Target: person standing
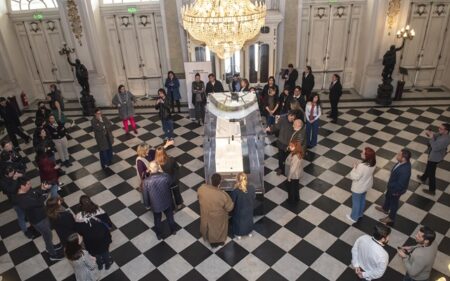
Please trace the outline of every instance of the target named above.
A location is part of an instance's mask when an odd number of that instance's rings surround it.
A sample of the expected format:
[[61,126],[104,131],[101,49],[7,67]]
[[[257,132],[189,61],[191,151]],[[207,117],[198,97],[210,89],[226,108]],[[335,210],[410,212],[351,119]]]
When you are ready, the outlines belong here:
[[298,111],[294,111],[292,112],[296,112],[296,118],[293,123],[293,134],[291,135],[290,142],[296,142],[300,143],[301,147],[302,155],[303,156],[306,150],[305,130],[305,126],[302,120],[298,118]]
[[306,122],[306,142],[308,148],[312,148],[317,145],[318,135],[319,123],[319,119],[322,113],[322,110],[318,94],[312,94],[311,97],[310,102],[307,103],[305,112]]
[[70,162],[70,158],[68,150],[68,143],[66,135],[66,130],[64,126],[61,122],[57,121],[56,120],[55,116],[51,114],[49,117],[48,123],[45,128],[51,137],[54,143],[59,156],[60,162],[67,167],[73,166]]
[[231,85],[231,92],[240,92],[241,90],[241,82],[240,75],[236,73],[235,73],[232,78]]
[[98,269],[102,270],[104,266],[107,271],[110,268],[113,262],[109,252],[109,247],[112,241],[110,230],[112,226],[112,223],[107,213],[92,202],[88,196],[82,195],[80,198],[80,202],[81,212],[76,215],[75,220],[75,228],[79,234],[83,237],[84,243],[87,250],[91,255],[96,257]]
[[[55,84],[51,84],[50,87],[50,93],[47,94],[47,99],[49,102],[51,110],[51,114],[53,114],[57,120],[58,121],[62,123],[64,125],[66,122],[66,117],[64,113],[64,103],[63,98],[60,91]],[[73,124],[74,120],[73,122],[72,120],[72,126]]]
[[293,64],[289,64],[288,67],[283,76],[283,78],[285,81],[284,88],[287,88],[291,90],[295,88],[296,84],[296,80],[298,79],[298,72],[295,68],[294,70]]
[[279,111],[280,115],[287,114],[290,109],[290,105],[292,101],[294,101],[290,91],[292,89],[288,88],[284,88],[284,89],[279,98]]
[[300,200],[299,193],[299,189],[300,185],[299,181],[303,173],[303,164],[302,166],[303,153],[301,145],[298,141],[290,141],[289,148],[290,152],[286,159],[285,168],[285,174],[287,178],[286,184],[288,193],[288,201],[292,203],[296,203]]
[[176,112],[174,110],[175,103],[176,104],[178,111],[179,114],[180,112],[180,102],[181,98],[180,89],[180,84],[178,79],[175,75],[173,71],[169,71],[165,82],[165,86],[167,90],[167,93],[170,99],[172,112]]
[[215,74],[211,73],[208,76],[208,82],[206,85],[206,91],[205,89],[206,96],[211,93],[217,93],[215,92],[221,93],[219,92],[224,92],[224,90],[223,86],[221,82],[216,80],[216,78]]
[[425,134],[429,139],[428,145],[429,153],[426,168],[423,175],[417,175],[418,179],[424,184],[428,178],[429,180],[429,189],[423,189],[424,192],[431,195],[435,195],[436,185],[436,170],[438,163],[442,161],[446,155],[448,146],[450,143],[450,138],[449,134],[450,128],[450,123],[440,124],[438,133],[433,134],[431,131],[427,130],[426,129]]
[[254,186],[248,184],[248,176],[242,172],[237,175],[235,189],[231,193],[231,197],[233,201],[234,205],[232,216],[232,228],[234,236],[238,239],[240,239],[244,236],[252,237],[253,225],[254,225],[253,220],[254,204],[256,196],[255,190]]
[[352,256],[352,265],[358,278],[365,280],[371,280],[381,278],[385,273],[389,260],[389,256],[387,252],[384,248],[388,243],[391,230],[390,228],[382,224],[376,224],[374,230],[372,237],[368,235],[364,235],[358,238],[351,250]]
[[3,120],[4,125],[8,134],[9,138],[15,147],[19,147],[18,141],[16,137],[16,134],[20,136],[25,142],[27,145],[31,139],[28,135],[24,133],[21,127],[21,123],[19,118],[19,114],[16,110],[4,97],[0,97],[0,116]]
[[52,159],[46,151],[41,147],[36,151],[36,163],[38,167],[39,171],[40,178],[42,183],[45,183],[51,186],[50,193],[52,198],[58,197],[59,180],[60,166],[56,164],[54,159]]
[[273,87],[275,90],[275,94],[278,98],[279,94],[279,89],[275,82],[275,80],[274,76],[270,76],[268,79],[268,83],[264,86],[262,91],[261,93],[263,101],[266,98],[269,93],[269,89]]
[[38,108],[35,115],[35,124],[38,128],[39,127],[44,123],[47,122],[48,118],[51,113],[52,112],[48,109],[43,101],[39,101],[41,102],[38,102]]
[[163,172],[168,174],[171,179],[171,183],[170,188],[175,202],[176,210],[178,210],[182,207],[183,199],[180,192],[179,181],[179,165],[175,158],[168,156],[163,146],[161,146],[156,149],[155,162],[160,166]]
[[95,108],[95,117],[91,120],[91,125],[93,129],[96,141],[99,149],[100,157],[100,161],[102,170],[111,165],[113,155],[113,151],[112,146],[114,142],[114,138],[112,134],[112,124],[106,116],[103,116],[101,111],[99,108]]
[[275,124],[275,116],[277,115],[279,104],[278,100],[278,96],[276,94],[276,90],[274,87],[270,87],[268,93],[265,97],[264,102],[264,106],[267,119],[267,126],[269,127]]
[[302,88],[299,86],[297,86],[294,88],[293,99],[299,103],[303,111],[305,110],[307,101],[305,97],[305,95],[302,91]]
[[200,79],[200,74],[196,72],[195,77],[195,81],[192,82],[192,104],[194,105],[195,109],[195,117],[199,125],[200,125],[200,123],[204,124],[205,112],[206,101],[205,86],[204,82]]
[[0,167],[3,171],[8,165],[12,167],[17,171],[22,174],[25,174],[26,170],[26,164],[25,160],[16,149],[13,145],[11,141],[5,140],[1,141],[1,146],[2,150],[0,154]]
[[211,185],[204,183],[197,190],[200,207],[200,232],[204,240],[209,242],[212,248],[223,246],[226,240],[228,231],[228,213],[233,210],[234,204],[229,195],[224,191],[220,189],[221,176],[216,173],[211,176]]
[[433,243],[436,237],[436,233],[430,228],[423,225],[415,235],[416,245],[412,246],[408,246],[398,247],[397,253],[401,257],[406,269],[406,274],[403,281],[422,281],[429,280],[431,272],[437,253],[438,247],[437,243]]
[[160,166],[154,161],[150,162],[148,170],[149,174],[144,180],[143,193],[143,198],[144,204],[147,208],[151,207],[153,212],[156,236],[158,240],[162,240],[161,232],[162,230],[161,219],[163,211],[168,221],[172,236],[176,234],[176,225],[174,220],[172,195],[170,189],[172,181],[168,174],[162,172]]
[[349,175],[352,182],[351,190],[352,194],[352,210],[350,215],[348,214],[346,215],[347,219],[353,223],[356,223],[363,215],[365,207],[365,199],[367,191],[373,186],[373,176],[376,166],[376,158],[375,151],[369,147],[365,147],[361,154],[362,162],[360,163],[355,163]]
[[172,141],[174,137],[173,132],[173,124],[172,113],[170,107],[169,100],[167,97],[165,90],[161,88],[161,89],[158,90],[158,94],[159,98],[157,99],[155,107],[161,120],[162,126],[164,133],[164,138],[165,142]]
[[42,236],[44,240],[47,253],[49,254],[49,258],[51,261],[55,261],[63,259],[63,254],[56,252],[62,247],[53,245],[53,237],[49,220],[46,214],[44,202],[47,197],[43,195],[50,187],[50,185],[43,183],[40,189],[36,189],[32,190],[30,181],[24,177],[20,177],[18,180],[19,187],[16,199],[17,204],[24,212],[30,223]]
[[73,268],[75,275],[76,281],[94,281],[98,280],[98,273],[96,265],[96,258],[91,256],[87,251],[82,248],[83,239],[80,235],[76,233],[72,233],[68,238],[67,244],[65,248],[65,254]]
[[55,230],[63,246],[67,246],[68,241],[69,237],[72,233],[76,232],[75,227],[75,219],[73,214],[69,210],[65,209],[62,205],[64,201],[62,197],[57,196],[52,198],[48,199],[46,203],[46,212],[52,226]]
[[276,170],[277,175],[283,174],[285,169],[284,164],[287,157],[289,153],[287,149],[292,136],[294,132],[293,125],[296,116],[296,112],[290,112],[285,115],[281,115],[275,125],[266,128],[266,132],[274,133],[274,132],[278,131],[279,133],[277,140],[277,144],[279,152],[278,155],[278,160],[279,166]]
[[304,71],[302,74],[302,85],[301,85],[303,93],[305,94],[306,98],[306,100],[310,100],[313,88],[314,88],[315,83],[314,79],[315,80],[313,73],[312,75],[312,70],[310,66],[306,66]]
[[136,125],[134,118],[134,112],[135,114],[134,106],[136,102],[136,97],[130,92],[126,90],[124,85],[119,85],[118,92],[114,97],[112,101],[113,104],[118,107],[119,116],[122,120],[125,131],[128,135],[129,129],[128,121],[131,125],[135,134],[139,134],[138,133]]
[[40,150],[44,150],[52,160],[55,160],[55,156],[54,153],[56,152],[56,148],[54,143],[50,136],[48,135],[47,130],[43,127],[38,127],[35,132],[33,139],[33,145],[36,151]]
[[338,113],[338,105],[340,98],[342,94],[342,86],[340,80],[340,76],[337,74],[333,74],[332,77],[332,81],[329,88],[330,92],[329,94],[329,98],[331,106],[331,113],[327,116],[332,119],[331,123],[337,123]]
[[411,174],[411,162],[410,164],[411,153],[408,149],[403,149],[397,154],[396,158],[398,162],[394,166],[391,171],[387,186],[387,191],[385,195],[385,201],[383,207],[377,206],[376,205],[375,209],[388,215],[387,217],[380,219],[381,222],[387,224],[393,224],[395,220],[396,215],[399,205],[399,200],[401,195],[407,191]]

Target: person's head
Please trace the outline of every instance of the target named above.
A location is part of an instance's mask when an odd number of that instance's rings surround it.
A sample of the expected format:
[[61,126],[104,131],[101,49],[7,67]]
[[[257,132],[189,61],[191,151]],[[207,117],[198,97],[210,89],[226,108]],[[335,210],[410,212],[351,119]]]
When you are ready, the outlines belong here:
[[250,87],[249,90],[249,92],[254,93],[256,93],[256,88],[254,87]]
[[424,246],[429,246],[432,244],[436,237],[436,233],[430,228],[426,226],[422,226],[416,234],[415,237],[416,242]]
[[168,160],[168,156],[163,146],[159,146],[156,150],[155,155],[155,162],[160,165],[164,165],[167,161]]
[[220,175],[221,174],[215,173],[211,176],[211,184],[216,187],[218,187],[220,184],[222,179]]
[[284,89],[283,90],[283,94],[288,95],[289,95],[290,91],[290,89],[288,85],[285,85]]
[[85,214],[96,214],[99,208],[87,195],[83,195],[80,197],[79,204],[80,202],[81,211]]
[[158,90],[158,96],[163,99],[165,99],[166,95],[166,93],[165,89],[161,88],[159,89]]
[[195,76],[195,81],[198,82],[201,80],[200,74],[198,73],[196,73]]
[[126,90],[125,86],[121,84],[121,85],[118,86],[118,92],[121,93],[125,93],[126,91]]
[[11,141],[7,140],[3,140],[1,143],[2,150],[9,152],[13,150],[13,145]]
[[96,108],[95,111],[95,116],[98,120],[99,119],[102,117],[102,112],[100,108]]
[[300,96],[301,94],[302,88],[300,86],[296,86],[294,89],[294,95],[296,96]]
[[50,124],[54,124],[56,121],[56,119],[54,115],[52,114],[50,114],[48,118],[48,120]]
[[274,76],[270,76],[268,79],[268,85],[270,86],[274,86],[275,84],[275,80]]
[[169,71],[168,74],[168,78],[170,79],[174,79],[175,77],[175,75],[173,71]]
[[296,141],[291,141],[288,147],[291,152],[292,155],[296,155],[297,156],[301,159],[303,155],[303,152],[302,147],[300,142]]
[[82,237],[77,233],[73,233],[68,236],[65,247],[65,255],[68,259],[73,261],[77,260],[82,257],[82,249],[83,249],[81,244],[82,242]]
[[3,175],[9,178],[12,178],[14,175],[16,171],[15,170],[12,166],[6,166],[4,170],[3,171]]
[[293,123],[295,119],[296,116],[296,112],[291,110],[291,111],[288,112],[287,117],[289,122]]
[[305,73],[309,73],[308,74],[312,72],[311,66],[308,66],[308,64],[305,68]]
[[211,83],[215,82],[215,78],[216,80],[215,75],[216,74],[210,73],[208,76],[209,83],[210,81]]
[[300,119],[295,119],[293,125],[293,129],[296,131],[300,130],[302,128],[303,124],[302,120]]
[[81,61],[78,59],[76,59],[75,62],[77,65],[81,64]]
[[340,81],[340,76],[339,75],[335,73],[335,74],[332,75],[332,79],[333,83],[335,81]]
[[242,89],[248,88],[249,87],[249,83],[248,79],[245,78],[241,80],[240,85]]
[[389,236],[391,232],[391,228],[381,223],[377,223],[374,228],[373,237],[373,238],[379,242],[384,245],[387,245],[389,240]]
[[38,103],[38,108],[40,109],[45,108],[45,103],[41,101],[39,102]]
[[29,179],[27,177],[23,176],[19,178],[18,177],[17,182],[19,187],[18,189],[18,193],[24,193],[28,192],[31,188],[31,183]]
[[291,100],[290,106],[290,110],[297,111],[301,110],[301,108],[300,104],[297,100],[293,100],[292,102]]
[[52,84],[48,87],[50,87],[50,89],[52,92],[57,90],[57,88],[56,84]]
[[4,107],[6,106],[6,99],[4,97],[0,97],[0,105]]
[[268,94],[272,96],[276,94],[276,90],[275,87],[269,87]]
[[363,163],[367,163],[370,167],[372,167],[376,165],[376,156],[375,152],[372,148],[368,147],[365,147],[362,152],[361,154],[362,160],[363,158]]
[[232,78],[234,81],[238,81],[239,79],[239,74],[235,73]]
[[160,165],[155,161],[153,161],[149,163],[148,171],[152,174],[153,174],[157,173],[161,171]]
[[320,103],[320,99],[318,94],[317,93],[313,93],[310,98],[310,101],[313,103],[318,104]]
[[51,219],[57,219],[59,215],[59,211],[61,210],[61,206],[63,202],[64,202],[62,197],[58,196],[56,197],[51,197],[47,200],[46,205],[46,210],[47,216]]
[[49,101],[53,100],[52,99],[52,94],[50,93],[49,92],[46,96],[46,100]]
[[237,174],[235,187],[244,192],[245,193],[247,192],[248,180],[247,175],[244,173],[242,172]]
[[440,127],[439,125],[439,133],[442,134],[449,134],[450,130],[450,124],[448,123],[443,123],[443,125],[442,123]]
[[390,51],[395,51],[396,47],[395,45],[391,45],[390,47]]
[[406,149],[402,149],[402,150],[398,152],[396,157],[397,161],[402,163],[409,162],[411,157],[411,153],[410,151]]
[[293,70],[294,67],[293,64],[288,64],[288,66],[289,70]]
[[149,150],[149,145],[145,143],[142,143],[138,145],[136,152],[137,152],[137,156],[145,158],[148,154]]

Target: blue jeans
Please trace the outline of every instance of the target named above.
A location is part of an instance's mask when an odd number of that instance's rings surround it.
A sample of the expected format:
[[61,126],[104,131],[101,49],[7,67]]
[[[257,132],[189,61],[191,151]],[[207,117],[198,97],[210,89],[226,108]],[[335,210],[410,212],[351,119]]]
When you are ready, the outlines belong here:
[[52,198],[56,198],[58,195],[59,197],[58,192],[58,185],[56,182],[54,185],[53,183],[49,191],[49,197]]
[[173,139],[173,120],[171,119],[163,120],[165,119],[161,120],[162,124],[163,132],[164,130],[164,135],[165,139]]
[[112,147],[108,147],[110,148],[106,150],[102,150],[99,152],[100,156],[100,160],[102,168],[103,168],[110,165],[113,157],[113,152]]
[[33,224],[33,226],[42,236],[44,240],[47,252],[49,253],[49,255],[53,256],[57,253],[56,252],[54,248],[52,238],[53,238],[51,229],[50,228],[50,223],[48,218],[46,218],[36,224]]
[[[172,207],[169,207],[169,208],[163,211],[166,216],[167,221],[168,221],[171,232],[176,230],[176,225],[174,220],[174,216]],[[161,234],[162,227],[161,222],[162,212],[154,212],[153,215],[154,215],[154,219],[155,231],[158,236],[162,235]]]
[[25,214],[24,212],[19,206],[15,205],[13,207],[17,215],[19,227],[20,227],[21,231],[25,233],[27,231],[27,227],[25,219]]
[[275,124],[275,116],[268,115],[267,118],[267,126],[270,126]]
[[366,192],[362,193],[356,193],[352,192],[352,209],[351,216],[352,220],[356,221],[363,216],[365,206],[365,202]]
[[317,141],[319,124],[319,120],[317,120],[312,123],[306,122],[306,143],[308,147],[313,147],[317,145]]

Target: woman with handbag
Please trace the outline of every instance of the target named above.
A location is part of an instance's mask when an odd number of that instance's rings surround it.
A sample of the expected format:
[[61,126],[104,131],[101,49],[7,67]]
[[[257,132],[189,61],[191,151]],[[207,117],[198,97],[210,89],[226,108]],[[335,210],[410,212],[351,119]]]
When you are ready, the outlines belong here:
[[104,266],[107,271],[110,268],[113,262],[109,252],[109,246],[112,241],[110,230],[112,227],[112,223],[107,213],[90,200],[89,196],[83,195],[80,198],[80,202],[81,212],[76,215],[75,221],[76,223],[75,227],[77,231],[83,238],[86,249],[91,255],[96,257],[96,261],[100,271]]
[[171,180],[171,189],[174,200],[176,206],[175,211],[181,208],[183,203],[183,199],[180,192],[179,183],[179,166],[176,160],[172,157],[168,156],[163,146],[161,146],[156,149],[155,162],[161,167],[162,171],[170,176]]

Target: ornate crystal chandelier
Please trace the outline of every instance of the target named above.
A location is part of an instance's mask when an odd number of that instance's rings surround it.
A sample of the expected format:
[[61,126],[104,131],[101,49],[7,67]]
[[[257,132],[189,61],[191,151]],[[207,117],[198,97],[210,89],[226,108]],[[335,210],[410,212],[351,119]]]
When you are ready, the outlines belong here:
[[217,56],[223,59],[229,57],[236,51],[240,50],[246,41],[252,39],[259,33],[260,29],[265,24],[266,9],[266,5],[259,1],[254,4],[248,0],[197,0],[192,4],[183,6],[181,11],[183,26],[192,37],[197,40],[205,43],[211,51],[215,52]]

